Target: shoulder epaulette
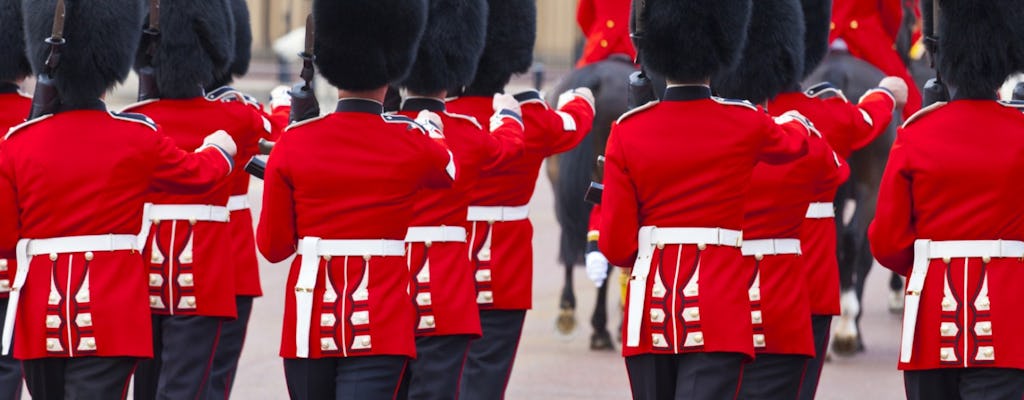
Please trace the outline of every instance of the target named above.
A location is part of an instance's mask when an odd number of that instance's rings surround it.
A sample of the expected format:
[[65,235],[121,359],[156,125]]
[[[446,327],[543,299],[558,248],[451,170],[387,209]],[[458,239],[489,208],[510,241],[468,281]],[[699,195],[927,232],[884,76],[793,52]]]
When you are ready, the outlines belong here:
[[836,87],[829,82],[822,82],[808,88],[804,93],[807,97],[824,99],[836,97],[848,102],[848,100],[842,90]]
[[482,130],[483,128],[482,126],[476,118],[471,116],[444,111],[443,114],[448,117],[467,121],[472,124],[477,128]]
[[626,112],[621,116],[617,119],[616,123],[620,123],[632,116],[640,113],[644,111],[653,107],[659,103],[659,101],[655,100],[638,107],[633,108],[633,109]]
[[534,104],[534,103],[543,105],[545,108],[549,108],[548,104],[543,98],[540,92],[536,90],[529,90],[515,94],[513,97],[522,104]]
[[222,86],[212,91],[207,93],[206,98],[212,100],[217,100],[231,92],[237,92],[237,90],[230,86]]
[[313,118],[311,118],[301,121],[296,122],[289,125],[284,129],[284,132],[287,132],[294,128],[300,127],[314,122],[319,121],[325,118],[331,114],[327,114]]
[[4,140],[7,140],[17,132],[32,125],[49,118],[53,116],[53,114],[48,114],[43,116],[32,119],[10,128],[4,137]]
[[718,103],[723,105],[738,106],[747,108],[758,112],[758,108],[754,104],[750,102],[745,100],[731,99],[716,97],[711,97],[712,100]]
[[414,120],[411,118],[402,115],[394,114],[382,114],[381,116],[384,122],[388,123],[399,124],[406,124],[409,130],[415,129],[420,130],[424,134],[428,131]]
[[150,99],[146,100],[131,104],[123,108],[122,108],[120,112],[129,112],[142,106],[154,103],[160,101],[160,99]]
[[937,102],[933,104],[920,110],[907,119],[904,123],[902,127],[905,128],[927,115],[940,108],[946,105],[948,102]]
[[115,119],[130,122],[136,123],[144,125],[148,127],[154,131],[157,131],[157,126],[155,122],[150,118],[142,114],[132,113],[126,113],[122,112],[120,113],[110,112],[109,114]]

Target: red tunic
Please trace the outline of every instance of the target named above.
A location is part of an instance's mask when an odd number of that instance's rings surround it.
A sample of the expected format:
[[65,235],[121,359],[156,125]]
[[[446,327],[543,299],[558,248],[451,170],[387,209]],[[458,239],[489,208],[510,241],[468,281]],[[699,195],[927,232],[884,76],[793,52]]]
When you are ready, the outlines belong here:
[[902,3],[898,0],[875,1],[853,0],[835,0],[833,4],[832,27],[829,39],[843,38],[851,54],[873,65],[887,75],[900,77],[906,81],[909,90],[907,103],[903,110],[903,118],[908,118],[920,109],[922,105],[921,94],[906,65],[895,49],[896,36],[902,22]]
[[615,54],[623,54],[629,56],[631,60],[636,59],[636,51],[630,37],[629,28],[630,9],[631,1],[627,0],[580,0],[577,11],[577,21],[586,39],[581,58],[575,67],[581,68],[587,65],[605,60]]
[[[234,233],[228,222],[218,222],[178,220],[154,222],[143,254],[149,270],[150,304],[154,315],[196,315],[235,318],[237,313],[235,302],[236,259],[237,249],[233,246],[225,248],[224,243],[234,243]],[[152,118],[166,135],[186,152],[200,147],[205,136],[218,130],[224,130],[232,136],[238,148],[235,164],[241,166],[258,151],[258,140],[267,133],[263,119],[248,106],[240,102],[224,102],[203,97],[189,99],[148,101],[129,107],[128,111],[144,114]],[[248,177],[243,168],[236,168],[228,179],[206,193],[190,195],[158,194],[149,199],[154,205],[179,204],[226,206],[229,197],[242,189],[242,194],[248,187]],[[240,218],[251,227],[251,219]]]
[[[476,118],[446,112],[444,101],[424,98],[410,98],[405,100],[400,114],[414,118],[422,109],[439,113],[444,126],[444,140],[448,148],[453,152],[458,173],[454,187],[450,189],[424,190],[419,194],[411,227],[465,227],[471,190],[478,183],[480,172],[493,169],[520,157],[524,148],[522,123],[510,117],[504,119],[504,124],[492,133],[484,129]],[[417,300],[417,336],[468,335],[481,336],[481,330],[476,297],[473,267],[470,262],[467,243],[463,242],[432,243],[429,248],[423,243],[409,243],[408,259],[412,282],[412,296]],[[427,295],[432,299],[428,302],[423,300]]]
[[[425,188],[439,189],[451,186],[452,181],[445,169],[452,157],[406,117],[382,115],[381,103],[359,99],[343,99],[335,113],[293,125],[282,135],[269,158],[265,178],[263,206],[257,231],[257,246],[269,262],[281,262],[295,253],[298,239],[309,236],[327,239],[374,239],[403,240],[414,216],[418,193]],[[373,355],[415,356],[414,332],[415,312],[408,290],[410,281],[406,260],[402,257],[377,257],[366,262],[360,257],[322,258],[314,292],[313,322],[310,326],[309,358],[342,357]],[[294,293],[302,256],[296,256],[292,263],[288,278],[280,355],[285,358],[296,358],[295,332],[297,311]],[[321,344],[332,341],[337,347],[322,351]],[[369,319],[353,319],[353,313],[361,311]],[[371,340],[354,342],[356,333]]]
[[[29,114],[31,107],[31,98],[20,91],[16,85],[11,85],[11,88],[0,88],[0,131],[4,136],[9,129],[24,122]],[[5,298],[9,297],[10,288],[14,278],[16,270],[16,263],[14,257],[7,259],[0,259],[0,298]],[[0,137],[0,143],[4,138]]]
[[[855,105],[848,102],[841,92],[826,84],[813,87],[806,92],[794,92],[779,94],[768,106],[769,112],[776,115],[788,110],[796,110],[812,121],[834,151],[843,160],[847,159],[853,151],[864,147],[884,132],[893,118],[894,100],[887,92],[880,90],[870,91]],[[840,294],[839,271],[836,256],[837,236],[835,218],[817,218],[804,221],[800,237],[803,249],[801,257],[804,266],[812,315],[840,315],[839,298]],[[818,192],[813,198],[812,202],[831,203],[835,200],[837,187]],[[844,163],[843,168],[850,168]]]
[[[947,240],[1024,240],[1024,209],[1021,205],[1019,180],[1024,174],[1024,114],[993,100],[955,100],[948,104],[941,103],[924,110],[909,121],[896,137],[881,184],[875,218],[868,232],[872,251],[881,264],[903,275],[909,274],[914,256],[913,242],[918,239]],[[1019,346],[1019,339],[1024,336],[1024,323],[1020,318],[1020,305],[1024,303],[1024,261],[1020,258],[993,258],[986,266],[981,258],[953,258],[948,263],[939,258],[931,262],[921,295],[911,362],[898,365],[903,370],[977,367],[1024,368],[1024,346]]]
[[[230,167],[225,154],[212,147],[192,155],[181,150],[144,117],[108,113],[99,102],[93,109],[68,111],[34,120],[15,130],[0,146],[0,257],[13,257],[16,242],[21,238],[37,239],[87,235],[120,234],[137,235],[141,228],[143,204],[153,191],[178,192],[204,192],[228,175]],[[21,359],[103,356],[153,357],[146,270],[138,253],[131,251],[97,252],[91,262],[81,253],[60,254],[54,261],[45,256],[33,258],[19,304],[14,339],[14,356]]]
[[[644,226],[721,228],[739,230],[744,226],[743,210],[754,166],[760,161],[779,163],[793,160],[807,153],[807,129],[797,121],[778,125],[767,115],[748,103],[712,98],[707,86],[675,86],[667,89],[664,102],[655,102],[626,114],[614,125],[608,142],[599,247],[613,265],[632,266],[637,254],[639,228]],[[647,353],[672,354],[691,352],[734,352],[754,356],[748,289],[751,275],[738,248],[713,245],[700,252],[697,245],[668,245],[655,252],[647,286],[648,294],[643,313],[639,347],[622,347],[625,357]],[[688,343],[693,333],[703,333],[702,344]],[[682,310],[697,307],[699,314],[695,320]],[[653,344],[655,335],[660,335],[659,344]]]
[[[749,194],[745,207],[744,240],[773,239],[799,239],[809,204],[818,193],[832,192],[848,178],[848,171],[823,138],[813,135],[808,141],[808,154],[798,160],[778,165],[759,163],[755,168],[748,188]],[[751,284],[750,297],[753,316],[755,350],[759,353],[815,356],[814,341],[811,326],[806,274],[804,270],[805,260],[801,255],[787,254],[783,255],[765,255],[760,261],[755,254],[744,257]],[[833,225],[831,238],[835,238]]]
[[[525,128],[526,151],[523,156],[498,168],[483,172],[471,195],[473,206],[498,206],[515,207],[527,205],[533,195],[542,162],[546,157],[567,151],[576,146],[591,129],[595,109],[586,99],[577,98],[556,111],[547,105],[536,91],[530,91],[515,96],[520,100]],[[533,263],[532,244],[533,226],[528,219],[517,221],[489,223],[479,222],[467,224],[475,271],[489,271],[489,275],[477,273],[477,292],[491,291],[491,296],[477,296],[480,309],[525,310],[532,308],[532,283]],[[462,97],[449,102],[448,110],[475,117],[479,120],[487,120],[493,112],[491,97]],[[489,252],[483,248],[490,242]]]

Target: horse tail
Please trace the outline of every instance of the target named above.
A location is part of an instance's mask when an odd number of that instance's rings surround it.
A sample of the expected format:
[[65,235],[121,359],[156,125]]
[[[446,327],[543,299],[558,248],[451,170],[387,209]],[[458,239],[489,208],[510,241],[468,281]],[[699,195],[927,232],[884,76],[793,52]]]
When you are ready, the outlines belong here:
[[559,184],[554,186],[555,204],[555,213],[561,228],[559,258],[563,264],[569,266],[577,264],[582,260],[586,247],[590,213],[592,206],[584,201],[584,195],[591,181],[594,162],[594,145],[593,132],[590,132],[581,142],[578,146],[569,151],[557,156],[559,165],[557,174]]

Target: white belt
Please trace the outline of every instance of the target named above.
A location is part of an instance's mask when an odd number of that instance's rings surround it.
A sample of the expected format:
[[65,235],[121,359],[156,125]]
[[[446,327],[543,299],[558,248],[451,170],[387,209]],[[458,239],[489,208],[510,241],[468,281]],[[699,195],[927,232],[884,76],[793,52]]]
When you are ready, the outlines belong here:
[[504,222],[524,220],[528,218],[529,214],[529,205],[523,205],[525,206],[509,207],[498,206],[494,207],[470,206],[468,210],[467,220],[477,222]]
[[907,282],[903,323],[900,362],[909,363],[912,358],[913,343],[920,304],[921,295],[929,268],[931,260],[940,259],[947,261],[954,258],[966,258],[970,257],[987,258],[1024,258],[1024,242],[1018,241],[992,240],[962,241],[934,241],[923,239],[915,241],[914,247],[914,260],[912,270]]
[[248,196],[244,194],[242,195],[237,195],[229,197],[226,207],[229,212],[250,209],[250,204],[248,200]]
[[835,213],[834,204],[829,202],[816,202],[814,203],[810,203],[805,217],[809,219],[820,219],[835,218]]
[[153,204],[150,208],[147,217],[151,220],[159,221],[164,220],[196,221],[211,222],[228,222],[230,213],[227,207],[210,205],[180,204]]
[[405,242],[417,243],[446,242],[466,242],[467,232],[464,227],[440,226],[434,227],[410,227],[405,238]]
[[738,231],[719,228],[660,228],[652,226],[645,226],[638,231],[638,254],[632,270],[629,291],[626,347],[638,347],[644,306],[646,299],[646,284],[650,271],[655,248],[671,244],[696,244],[703,250],[707,245],[735,247],[740,247],[742,243],[742,232]]
[[135,235],[113,234],[101,235],[77,236],[44,239],[22,239],[17,243],[16,254],[18,266],[10,294],[9,305],[5,317],[5,322],[2,339],[3,351],[5,355],[10,353],[10,346],[20,298],[20,294],[28,275],[31,257],[46,254],[61,254],[108,251],[137,250],[139,238]]
[[327,240],[316,237],[305,237],[300,240],[298,254],[303,255],[295,288],[296,304],[296,329],[295,334],[296,356],[300,358],[308,358],[309,352],[309,331],[312,317],[313,299],[313,294],[316,283],[320,258],[324,256],[356,256],[368,259],[373,256],[403,256],[405,252],[405,242],[400,240]]
[[747,240],[743,241],[741,249],[744,256],[756,256],[785,255],[801,254],[801,243],[799,239],[761,239],[757,240]]

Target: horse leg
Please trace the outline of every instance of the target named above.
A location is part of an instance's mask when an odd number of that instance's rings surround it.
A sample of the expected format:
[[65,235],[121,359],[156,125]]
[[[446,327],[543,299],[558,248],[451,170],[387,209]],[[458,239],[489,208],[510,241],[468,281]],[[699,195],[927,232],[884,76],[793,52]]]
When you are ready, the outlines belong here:
[[855,351],[858,334],[855,320],[860,313],[860,303],[855,288],[856,267],[855,262],[856,247],[851,225],[854,221],[845,219],[849,206],[846,200],[852,197],[852,184],[848,183],[841,187],[836,201],[837,215],[837,255],[840,275],[841,293],[840,299],[841,313],[833,329],[832,350],[836,353],[842,355],[852,355]]
[[564,284],[561,295],[560,304],[560,311],[556,321],[556,328],[559,333],[563,335],[570,335],[575,331],[577,323],[575,314],[576,304],[576,299],[573,287],[573,271],[574,267],[570,264],[565,264]]
[[[596,303],[594,309],[591,319],[591,324],[593,331],[590,342],[590,350],[614,350],[614,346],[612,342],[611,336],[607,328],[608,313],[607,312],[607,296],[609,283],[606,279],[606,283],[597,289]],[[610,265],[608,272],[608,276],[610,277],[613,269]]]

